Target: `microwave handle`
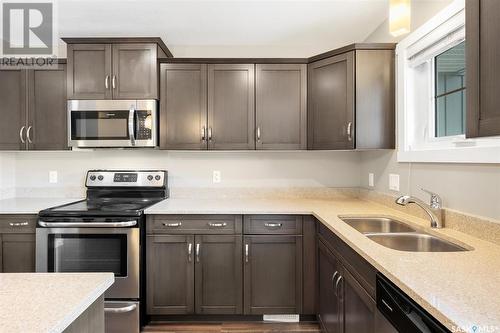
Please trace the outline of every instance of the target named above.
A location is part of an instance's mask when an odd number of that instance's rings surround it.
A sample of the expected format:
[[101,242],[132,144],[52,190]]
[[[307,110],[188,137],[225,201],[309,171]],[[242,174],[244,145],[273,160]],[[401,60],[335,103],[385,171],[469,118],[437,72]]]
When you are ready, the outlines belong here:
[[80,228],[103,227],[132,227],[138,224],[136,220],[118,222],[87,222],[89,223],[81,222],[47,222],[39,220],[38,224],[42,227],[75,227]]
[[129,111],[128,126],[129,136],[131,143],[132,146],[135,146],[135,108],[132,106],[131,106]]

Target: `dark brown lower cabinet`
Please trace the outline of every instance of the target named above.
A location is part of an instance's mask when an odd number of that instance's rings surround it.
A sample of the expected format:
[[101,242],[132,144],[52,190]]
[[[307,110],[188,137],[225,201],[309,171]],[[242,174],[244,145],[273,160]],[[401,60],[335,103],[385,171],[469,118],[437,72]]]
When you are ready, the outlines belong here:
[[154,315],[181,314],[190,314],[194,312],[194,235],[147,235],[147,313]]
[[4,216],[0,217],[0,272],[7,273],[35,272],[35,234],[36,216],[27,215],[27,216],[20,215],[18,216]]
[[357,332],[375,333],[375,324],[376,302],[368,294],[364,289],[350,273],[347,269],[343,269],[339,286],[339,294],[340,294],[343,307],[343,324],[344,330],[341,332],[350,333],[359,333]]
[[195,240],[195,309],[197,314],[242,314],[242,235],[196,235]]
[[244,241],[244,314],[252,315],[267,314],[302,314],[302,236],[246,235]]
[[323,331],[327,333],[334,333],[341,332],[341,303],[335,287],[335,283],[339,273],[341,270],[341,264],[322,242],[319,242],[318,247],[318,261],[319,281],[318,286],[319,290],[318,297],[318,317],[322,326]]

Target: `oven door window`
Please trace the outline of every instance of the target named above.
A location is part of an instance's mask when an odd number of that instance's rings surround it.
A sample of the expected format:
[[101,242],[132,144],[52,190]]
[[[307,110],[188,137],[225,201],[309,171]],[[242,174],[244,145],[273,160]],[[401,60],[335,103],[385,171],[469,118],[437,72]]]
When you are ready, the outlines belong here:
[[129,111],[71,111],[71,140],[129,140]]
[[116,277],[123,277],[127,276],[127,234],[102,235],[82,234],[50,234],[48,245],[48,272],[113,272]]

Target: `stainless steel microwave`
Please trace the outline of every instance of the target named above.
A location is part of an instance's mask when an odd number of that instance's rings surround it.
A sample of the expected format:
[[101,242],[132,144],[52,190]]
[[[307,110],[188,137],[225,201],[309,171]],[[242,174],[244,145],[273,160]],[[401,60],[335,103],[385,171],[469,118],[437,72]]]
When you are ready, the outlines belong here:
[[137,147],[156,147],[158,143],[158,102],[155,100],[68,100],[68,143],[69,147],[86,148]]

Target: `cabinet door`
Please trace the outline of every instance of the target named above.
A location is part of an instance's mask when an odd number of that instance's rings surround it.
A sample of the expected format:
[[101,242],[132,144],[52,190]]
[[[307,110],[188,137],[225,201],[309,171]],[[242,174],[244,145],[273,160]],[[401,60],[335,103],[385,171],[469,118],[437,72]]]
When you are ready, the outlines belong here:
[[0,257],[1,255],[0,264],[0,272],[7,273],[30,272],[35,272],[35,233],[25,234],[5,233],[0,235]]
[[195,301],[197,314],[242,314],[242,240],[241,235],[237,236],[229,235],[201,235],[196,237],[195,246]]
[[307,87],[306,64],[258,64],[256,68],[256,149],[306,149],[306,131],[307,127],[306,110],[306,91]]
[[237,149],[255,149],[254,131],[255,127],[254,92],[254,65],[238,64],[217,64],[208,66],[208,142],[209,149],[226,150]]
[[354,149],[354,129],[355,129],[354,118],[354,52],[349,52],[340,55],[309,64],[308,71],[309,78],[308,83],[308,149]]
[[67,120],[66,77],[66,65],[60,64],[57,70],[35,70],[29,71],[29,108],[28,119],[29,149],[42,150],[60,150],[67,149]]
[[174,149],[207,150],[207,66],[204,64],[161,64],[160,71],[160,149]]
[[318,273],[319,277],[318,290],[318,317],[323,329],[325,333],[341,333],[341,320],[342,312],[340,300],[335,285],[336,281],[339,277],[341,272],[341,264],[333,255],[321,241],[318,244]]
[[244,236],[244,313],[249,315],[272,314],[300,314],[302,310],[302,236]]
[[0,149],[5,150],[21,150],[26,149],[26,139],[25,135],[26,131],[26,94],[27,72],[23,70],[0,70],[0,117],[3,121],[0,121]]
[[194,310],[194,237],[190,235],[163,235],[161,236],[147,236],[147,313],[151,315],[184,314],[192,314]]
[[360,332],[371,333],[375,333],[375,325],[376,303],[350,273],[345,267],[342,272],[342,277],[338,286],[338,292],[341,296],[341,302],[343,305],[343,320],[344,333],[356,333]]
[[68,44],[67,51],[67,99],[111,99],[112,95],[111,88],[112,83],[111,80],[111,45],[107,44]]
[[500,65],[497,58],[500,53],[500,42],[498,38],[500,31],[500,1],[492,0],[466,0],[466,64],[467,124],[466,137],[480,137],[500,135],[500,94]]
[[113,76],[111,81],[113,94],[113,99],[158,99],[158,78],[157,55],[157,47],[155,43],[149,44],[113,44]]

